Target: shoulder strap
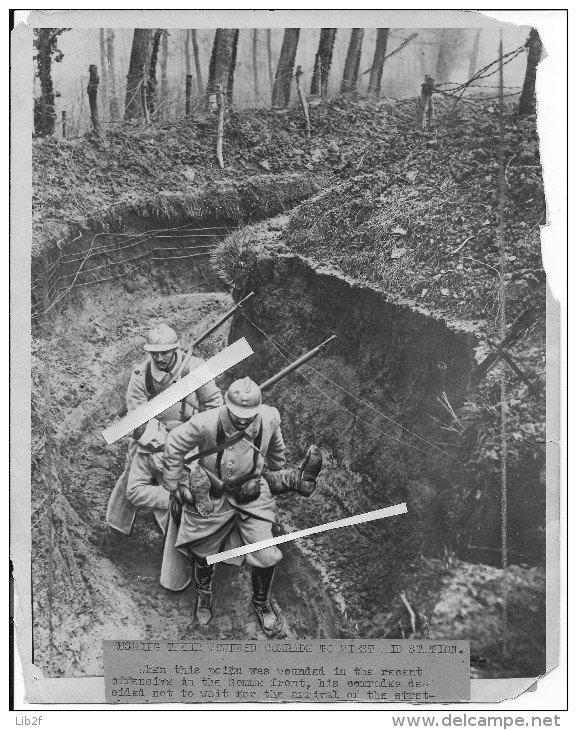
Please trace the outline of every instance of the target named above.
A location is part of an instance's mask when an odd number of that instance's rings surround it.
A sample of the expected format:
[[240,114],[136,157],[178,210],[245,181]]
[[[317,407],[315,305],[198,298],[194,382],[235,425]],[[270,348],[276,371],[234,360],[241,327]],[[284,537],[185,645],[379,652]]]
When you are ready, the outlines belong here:
[[148,400],[154,398],[157,393],[152,374],[150,361],[146,363],[144,372],[145,386],[146,391]]
[[[221,444],[225,441],[226,435],[220,417],[218,419],[216,442],[217,446]],[[222,480],[221,466],[224,450],[220,450],[217,455],[215,465],[217,476]]]
[[[255,449],[260,449],[262,441],[263,429],[262,421],[257,435],[254,442]],[[252,468],[253,475],[257,475],[256,474],[258,463],[258,459],[259,455],[258,451],[254,450],[253,452],[254,456],[253,461],[253,470]]]
[[[179,417],[180,421],[184,423],[186,419],[186,411],[187,399],[186,397],[182,399],[181,404],[180,413]],[[182,378],[189,374],[190,370],[190,363],[188,363],[183,369],[178,378]]]

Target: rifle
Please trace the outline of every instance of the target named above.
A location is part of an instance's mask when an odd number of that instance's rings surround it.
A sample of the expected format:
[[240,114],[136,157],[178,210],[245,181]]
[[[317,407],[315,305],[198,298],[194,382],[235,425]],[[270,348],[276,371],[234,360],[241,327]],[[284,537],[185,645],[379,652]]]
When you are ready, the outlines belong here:
[[218,320],[206,331],[191,344],[186,353],[181,364],[173,376],[172,384],[176,383],[179,379],[185,367],[189,363],[195,348],[211,335],[214,332],[226,321],[235,314],[241,306],[255,294],[251,292],[240,301],[230,310],[226,313]]
[[[262,392],[271,388],[288,375],[319,354],[322,348],[337,337],[333,335],[322,343],[308,352],[267,380],[259,386]],[[205,456],[211,455],[224,450],[229,446],[245,438],[244,432],[240,432],[224,440],[224,442],[208,449],[200,453],[195,454],[187,458],[185,463],[189,464]]]

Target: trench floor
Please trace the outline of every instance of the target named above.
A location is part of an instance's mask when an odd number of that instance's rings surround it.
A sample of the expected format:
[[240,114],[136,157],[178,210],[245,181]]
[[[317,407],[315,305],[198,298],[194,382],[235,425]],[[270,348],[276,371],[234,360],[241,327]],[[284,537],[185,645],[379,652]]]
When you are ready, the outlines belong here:
[[[71,530],[77,541],[78,558],[83,584],[77,589],[86,593],[91,607],[91,620],[81,622],[67,608],[65,591],[56,595],[54,609],[62,618],[54,630],[53,645],[49,651],[45,612],[41,603],[35,607],[35,659],[47,674],[62,673],[71,676],[102,674],[102,639],[149,638],[265,639],[250,605],[250,572],[244,567],[217,565],[214,593],[214,618],[207,628],[198,627],[193,618],[195,594],[192,586],[180,593],[167,592],[159,583],[163,539],[150,513],[141,510],[130,538],[111,529],[104,521],[109,494],[122,469],[126,445],[120,442],[107,447],[101,436],[102,429],[119,417],[130,367],[143,360],[142,335],[157,322],[166,321],[177,329],[186,345],[233,305],[230,296],[224,292],[155,293],[144,287],[133,287],[133,292],[117,287],[91,294],[56,320],[52,336],[53,395],[59,415],[55,439],[59,454],[58,469],[63,495],[73,516]],[[318,591],[319,575],[297,547],[288,544],[273,584],[273,602],[280,616],[280,628],[275,638],[305,638],[338,636],[342,618],[331,597]],[[207,341],[200,354],[207,358],[227,345],[228,328],[223,327]],[[36,585],[41,585],[41,575],[36,575]]]

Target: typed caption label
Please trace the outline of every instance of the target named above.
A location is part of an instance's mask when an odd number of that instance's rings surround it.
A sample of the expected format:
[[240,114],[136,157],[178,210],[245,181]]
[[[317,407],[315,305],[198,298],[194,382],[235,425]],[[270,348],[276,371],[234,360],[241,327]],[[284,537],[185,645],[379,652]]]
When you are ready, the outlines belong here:
[[147,704],[157,703],[320,702],[408,702],[431,703],[464,701],[470,698],[469,643],[465,641],[390,640],[314,640],[292,641],[104,641],[105,692],[107,702]]

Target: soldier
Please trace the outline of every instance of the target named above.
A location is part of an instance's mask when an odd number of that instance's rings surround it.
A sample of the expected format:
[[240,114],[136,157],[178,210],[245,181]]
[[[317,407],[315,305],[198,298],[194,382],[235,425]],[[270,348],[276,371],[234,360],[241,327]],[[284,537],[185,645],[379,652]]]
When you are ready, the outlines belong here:
[[[194,414],[218,407],[223,404],[222,396],[214,381],[210,381],[182,401],[172,406],[153,419],[147,432],[145,426],[136,430],[130,441],[124,470],[117,482],[109,500],[106,518],[109,525],[126,534],[131,534],[138,507],[151,507],[161,528],[165,530],[168,501],[166,493],[159,492],[151,502],[132,492],[132,501],[128,498],[127,489],[130,469],[135,454],[140,453],[146,456],[155,451],[155,439],[162,438],[162,430],[168,431],[186,421]],[[160,324],[149,331],[144,349],[150,356],[132,371],[126,395],[127,408],[130,412],[168,388],[174,382],[202,364],[202,359],[192,357],[185,367],[181,368],[185,355],[180,348],[178,337],[175,331],[165,324]]]
[[[271,538],[276,515],[276,496],[288,492],[310,496],[322,464],[321,452],[314,446],[310,448],[300,470],[285,470],[285,447],[280,426],[281,419],[277,409],[263,404],[259,386],[248,378],[233,382],[225,395],[225,406],[195,416],[168,434],[164,452],[163,486],[172,493],[174,501],[182,506],[181,520],[174,547],[188,553],[193,561],[193,575],[197,592],[195,615],[200,624],[207,624],[212,616],[212,582],[214,567],[207,564],[206,557],[223,550]],[[247,554],[246,561],[252,568],[252,604],[262,628],[267,632],[275,630],[277,617],[270,604],[269,597],[275,566],[283,556],[276,545]],[[204,517],[193,509],[194,497],[182,482],[186,454],[197,446],[202,456],[200,463],[209,480],[213,511]],[[239,565],[245,560],[244,556],[228,561]],[[164,576],[170,573],[168,566],[163,565]]]

